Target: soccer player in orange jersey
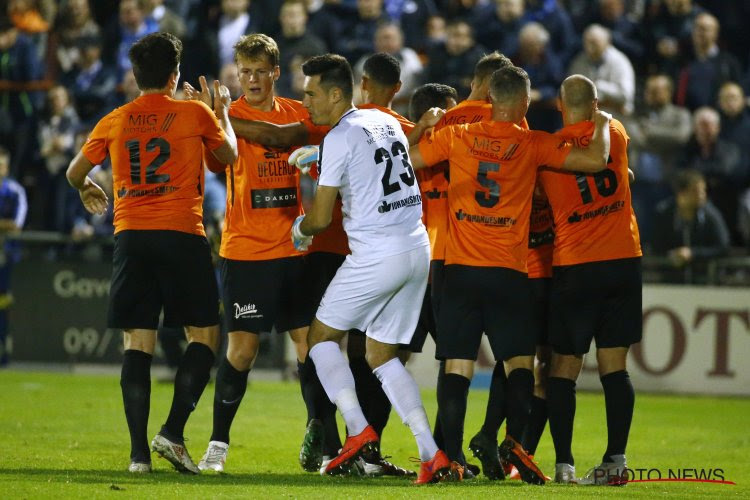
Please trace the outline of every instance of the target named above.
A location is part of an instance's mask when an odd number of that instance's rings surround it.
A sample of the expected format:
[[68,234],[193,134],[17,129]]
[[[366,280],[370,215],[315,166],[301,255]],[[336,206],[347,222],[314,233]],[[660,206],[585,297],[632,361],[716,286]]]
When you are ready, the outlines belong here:
[[152,448],[182,472],[200,473],[184,446],[184,426],[207,384],[219,340],[218,315],[218,291],[202,221],[204,171],[201,159],[204,146],[218,161],[231,163],[237,158],[237,145],[227,114],[231,99],[227,89],[215,82],[214,111],[202,103],[173,100],[178,81],[182,43],[167,32],[145,36],[131,47],[129,55],[141,95],[132,102],[115,110],[100,120],[67,171],[68,181],[78,190],[85,208],[91,213],[104,213],[108,200],[103,191],[86,174],[109,155],[113,170],[115,240],[108,326],[124,330],[124,358],[120,382],[131,441],[130,473],[151,472],[151,462],[146,437],[150,400],[150,369],[160,312],[164,309],[164,326],[184,326],[189,342],[176,374],[174,396],[167,421],[152,442]]
[[[556,231],[553,258],[549,338],[553,350],[547,394],[550,427],[556,451],[556,481],[575,482],[575,472],[571,446],[575,408],[575,382],[581,369],[583,355],[589,351],[592,338],[596,340],[598,368],[605,397],[608,433],[608,443],[601,464],[578,483],[601,484],[618,481],[626,472],[625,450],[634,407],[634,392],[625,366],[629,346],[640,341],[642,333],[641,306],[641,250],[637,223],[631,205],[627,152],[628,136],[621,123],[615,120],[610,123],[611,147],[607,168],[593,175],[581,173],[564,174],[543,170],[539,176],[552,206]],[[582,146],[590,143],[595,126],[590,117],[597,104],[596,89],[591,81],[578,74],[565,79],[561,88],[561,108],[565,127],[555,135]]]
[[501,457],[515,464],[525,482],[544,483],[544,476],[518,443],[527,418],[534,385],[533,364],[535,341],[529,329],[531,309],[527,266],[530,211],[537,170],[540,166],[595,172],[604,169],[609,152],[609,115],[596,111],[594,118],[597,127],[588,148],[580,149],[544,132],[526,130],[518,125],[525,116],[529,103],[530,84],[527,73],[520,68],[510,67],[493,72],[490,84],[493,121],[447,127],[424,139],[409,151],[415,168],[448,160],[450,179],[448,198],[450,213],[446,258],[445,282],[438,325],[437,358],[446,360],[446,376],[441,387],[439,400],[446,450],[450,459],[456,460],[460,455],[464,414],[442,414],[442,409],[456,405],[465,409],[468,385],[472,373],[467,373],[465,360],[476,360],[482,334],[486,332],[496,359],[504,361],[508,375],[506,394],[508,433],[500,448]]
[[[227,170],[227,205],[220,250],[222,291],[228,334],[227,352],[218,369],[215,389],[213,429],[208,448],[198,467],[222,472],[228,451],[230,428],[246,390],[248,374],[258,352],[261,332],[271,331],[275,327],[278,332],[288,331],[294,343],[300,367],[307,357],[307,329],[315,307],[299,284],[304,278],[304,257],[295,250],[286,228],[302,213],[298,170],[287,162],[288,153],[240,139],[238,143],[239,158],[230,165],[206,157],[209,169],[216,171]],[[261,33],[241,37],[235,46],[235,59],[243,95],[232,103],[229,113],[232,117],[247,120],[263,120],[280,124],[306,122],[310,134],[323,133],[309,122],[309,116],[299,101],[275,97],[274,84],[279,76],[279,52],[276,41]],[[309,386],[317,382],[302,376],[300,380],[306,404],[311,407]],[[188,86],[188,95],[196,94]]]

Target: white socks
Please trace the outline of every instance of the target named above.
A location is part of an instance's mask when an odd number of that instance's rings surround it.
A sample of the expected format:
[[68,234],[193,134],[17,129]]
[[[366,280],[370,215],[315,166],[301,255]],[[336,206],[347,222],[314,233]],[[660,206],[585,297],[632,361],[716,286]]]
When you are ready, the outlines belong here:
[[337,343],[330,341],[326,341],[315,345],[310,349],[309,354],[315,365],[318,377],[328,397],[337,407],[345,421],[349,434],[353,436],[359,434],[367,427],[368,423],[363,414],[356,395],[355,382],[350,368]]
[[405,368],[398,358],[393,358],[373,371],[380,381],[384,391],[404,423],[409,427],[416,439],[421,461],[428,461],[432,459],[438,450],[430,429],[429,422],[421,400],[418,386],[411,375]]

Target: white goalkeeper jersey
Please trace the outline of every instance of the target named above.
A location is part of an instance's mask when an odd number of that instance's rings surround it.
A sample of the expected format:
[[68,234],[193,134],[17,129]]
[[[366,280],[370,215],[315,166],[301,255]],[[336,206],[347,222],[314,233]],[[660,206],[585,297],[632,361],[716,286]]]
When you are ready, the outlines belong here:
[[383,257],[402,253],[429,244],[427,233],[422,223],[422,201],[416,178],[408,154],[409,145],[398,121],[393,117],[375,109],[360,110],[352,108],[338,122],[325,137],[320,146],[318,163],[320,171],[318,184],[323,186],[338,187],[343,203],[343,224],[353,256],[362,258]]

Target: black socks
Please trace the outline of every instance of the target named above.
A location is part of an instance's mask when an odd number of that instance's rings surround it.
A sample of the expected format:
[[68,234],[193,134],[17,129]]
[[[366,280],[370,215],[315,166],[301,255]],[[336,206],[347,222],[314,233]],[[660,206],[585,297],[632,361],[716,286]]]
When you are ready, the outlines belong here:
[[574,466],[574,461],[571,449],[573,430],[573,424],[576,408],[575,381],[569,379],[557,377],[549,377],[547,384],[547,406],[550,430],[553,439],[556,455],[556,463],[564,463]]
[[507,380],[503,361],[498,361],[493,371],[491,381],[484,423],[481,429],[482,433],[496,439],[499,430],[505,418],[505,404]]
[[506,391],[507,433],[514,439],[520,442],[525,426],[528,421],[534,384],[534,376],[531,370],[523,368],[515,368],[508,376]]
[[175,379],[174,394],[169,415],[163,427],[167,431],[169,439],[182,443],[185,424],[190,414],[195,408],[210,377],[210,372],[214,359],[214,353],[207,345],[197,342],[190,342],[182,358]]
[[463,432],[467,403],[468,391],[470,384],[470,380],[462,375],[454,374],[445,374],[438,390],[439,397],[438,402],[442,433],[444,440],[444,450],[451,461],[456,461],[463,464],[465,460],[462,452]]
[[369,424],[372,426],[377,434],[382,437],[382,433],[388,421],[392,405],[382,388],[381,384],[364,357],[353,357],[348,361],[355,380],[357,397],[360,403],[364,415]]
[[220,363],[216,376],[213,413],[213,428],[210,440],[229,443],[229,431],[234,418],[246,391],[249,370],[239,371],[234,368],[225,357]]
[[627,371],[623,370],[607,374],[600,378],[604,391],[608,433],[608,446],[603,458],[603,462],[611,462],[611,456],[625,454],[626,447],[633,414],[635,397],[634,390]]
[[127,422],[131,440],[131,461],[146,463],[151,462],[147,436],[147,428],[150,406],[150,394],[151,390],[150,377],[150,369],[153,355],[137,350],[126,350],[124,354],[120,383]]
[[534,455],[539,442],[547,422],[547,401],[534,395],[531,404],[531,410],[527,424],[524,430],[522,441],[522,446],[530,455]]

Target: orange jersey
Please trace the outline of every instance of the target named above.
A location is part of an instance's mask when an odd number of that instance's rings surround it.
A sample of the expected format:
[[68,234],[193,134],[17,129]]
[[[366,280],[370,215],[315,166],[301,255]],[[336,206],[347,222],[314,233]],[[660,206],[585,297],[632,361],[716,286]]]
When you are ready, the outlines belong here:
[[[628,172],[627,147],[629,139],[620,121],[612,120],[610,126],[611,143],[608,167],[601,172],[591,175],[555,172],[543,169],[540,173],[540,178],[553,210],[556,233],[553,258],[553,265],[557,266],[636,257],[642,255],[636,218],[632,209]],[[594,130],[593,122],[585,121],[564,128],[554,135],[585,147],[589,142]]]
[[179,101],[162,94],[146,94],[111,112],[99,121],[83,146],[82,153],[93,164],[101,164],[109,154],[112,165],[114,199],[114,221],[115,233],[125,230],[172,230],[201,235],[205,235],[202,219],[204,172],[202,160],[203,145],[209,150],[213,150],[225,143],[225,136],[214,114],[205,104],[195,101]]
[[[296,217],[303,213],[300,196],[298,169],[288,163],[289,151],[275,150],[238,138],[238,159],[227,174],[227,204],[220,250],[221,257],[236,260],[268,260],[300,255],[293,246],[289,233],[290,228]],[[242,96],[231,104],[229,113],[231,117],[248,120],[259,120],[277,124],[304,122],[310,131],[312,142],[319,141],[318,130],[312,127],[306,110],[298,100],[275,97],[272,110],[267,112],[251,107]]]
[[408,135],[413,129],[416,126],[414,122],[412,122],[398,113],[388,108],[373,104],[369,103],[370,104],[362,104],[357,106],[358,109],[376,109],[392,116],[398,120],[405,135],[409,136]]
[[[333,210],[331,223],[327,229],[315,237],[309,249],[309,253],[318,252],[322,252],[333,253],[343,255],[348,255],[350,251],[348,244],[348,239],[343,227],[342,203],[340,197],[336,201]],[[388,108],[372,104],[363,104],[356,107],[360,109],[377,109],[394,117],[400,122],[403,132],[408,135],[411,130],[415,127],[415,124],[404,117]]]
[[554,229],[552,209],[537,176],[537,181],[532,199],[532,204],[528,245],[529,250],[527,264],[529,278],[548,278],[552,276],[552,262],[555,233]]
[[446,127],[421,140],[419,146],[424,162],[429,165],[448,160],[450,167],[450,183],[448,191],[449,217],[449,238],[446,249],[446,264],[459,264],[482,267],[504,267],[526,273],[531,205],[537,170],[540,165],[562,166],[572,146],[556,137],[543,132],[526,130],[516,124],[490,121]]

